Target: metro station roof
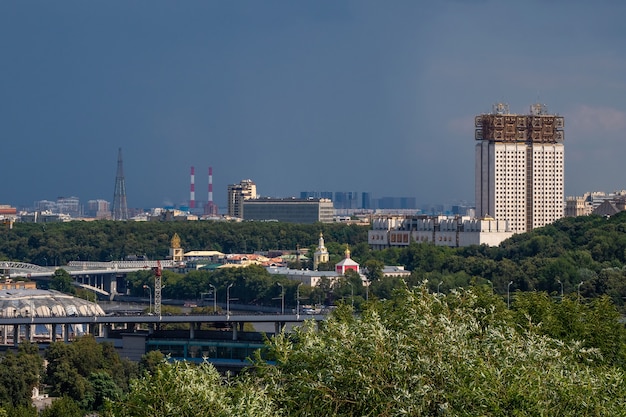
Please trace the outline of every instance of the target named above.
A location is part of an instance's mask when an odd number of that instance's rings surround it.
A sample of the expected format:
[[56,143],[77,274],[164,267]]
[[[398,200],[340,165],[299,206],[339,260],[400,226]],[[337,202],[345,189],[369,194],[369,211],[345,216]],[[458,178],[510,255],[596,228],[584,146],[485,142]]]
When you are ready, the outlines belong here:
[[11,289],[7,290],[0,290],[0,317],[56,317],[69,316],[73,317],[86,316],[104,316],[105,314],[101,307],[96,303],[79,298],[53,290],[29,289]]

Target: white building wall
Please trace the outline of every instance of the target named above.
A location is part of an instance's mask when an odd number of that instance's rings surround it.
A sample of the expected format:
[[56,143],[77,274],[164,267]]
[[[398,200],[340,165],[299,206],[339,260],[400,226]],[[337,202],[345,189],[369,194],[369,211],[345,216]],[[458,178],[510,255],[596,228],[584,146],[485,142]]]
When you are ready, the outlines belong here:
[[564,216],[564,151],[563,144],[558,143],[556,144],[534,144],[532,148],[533,162],[533,170],[532,175],[533,187],[532,203],[533,201],[532,222],[532,228],[545,226]]
[[[406,217],[404,222],[394,222],[395,228],[371,230],[368,233],[368,244],[375,250],[380,250],[389,247],[406,247],[413,242],[434,244],[438,246],[460,247],[464,246],[486,244],[490,246],[497,246],[504,240],[512,236],[513,232],[509,229],[507,221],[490,219],[451,218],[440,217],[422,218]],[[379,228],[386,223],[374,220],[372,224]]]

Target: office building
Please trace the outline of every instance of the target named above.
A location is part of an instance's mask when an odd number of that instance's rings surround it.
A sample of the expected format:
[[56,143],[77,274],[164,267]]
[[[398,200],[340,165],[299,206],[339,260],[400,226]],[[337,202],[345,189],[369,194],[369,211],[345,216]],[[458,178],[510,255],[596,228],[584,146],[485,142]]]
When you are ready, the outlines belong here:
[[228,185],[228,215],[232,217],[243,218],[243,200],[254,199],[258,197],[255,183],[248,179],[241,181],[239,184],[234,184]]
[[110,205],[108,201],[100,199],[95,200],[89,200],[87,203],[87,207],[84,214],[88,217],[91,217],[99,219],[107,219],[111,217]]
[[532,105],[528,115],[511,114],[506,104],[499,103],[494,106],[492,113],[475,116],[475,138],[478,142],[475,149],[475,183],[476,215],[481,218],[489,216],[497,220],[507,220],[512,232],[522,233],[551,223],[564,216],[564,118],[547,113],[545,106],[538,104]]
[[352,192],[338,191],[334,193],[334,199],[333,201],[335,209],[343,210],[348,209],[354,209],[358,208],[358,192]]
[[73,197],[58,197],[56,204],[56,212],[62,214],[67,214],[74,218],[81,217],[82,213],[79,197],[71,196]]
[[275,221],[293,223],[312,223],[321,222],[328,223],[333,222],[334,210],[332,201],[327,199],[298,199],[294,198],[286,199],[262,198],[248,199],[242,201],[243,220],[268,221]]

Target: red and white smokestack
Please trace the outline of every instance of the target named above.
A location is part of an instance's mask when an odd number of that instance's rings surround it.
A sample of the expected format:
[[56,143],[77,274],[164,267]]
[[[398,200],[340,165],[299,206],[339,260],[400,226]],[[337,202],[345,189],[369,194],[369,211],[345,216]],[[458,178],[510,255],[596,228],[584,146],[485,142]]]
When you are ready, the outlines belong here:
[[189,205],[191,209],[195,208],[195,173],[193,165],[191,168],[190,183],[190,200]]
[[212,206],[213,200],[213,190],[212,171],[212,167],[208,167],[208,202],[210,206]]

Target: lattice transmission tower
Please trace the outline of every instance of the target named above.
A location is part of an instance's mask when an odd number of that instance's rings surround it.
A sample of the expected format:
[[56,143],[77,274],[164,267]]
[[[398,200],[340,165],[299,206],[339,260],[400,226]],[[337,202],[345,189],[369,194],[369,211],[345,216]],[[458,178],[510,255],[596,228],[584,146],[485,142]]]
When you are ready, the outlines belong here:
[[114,220],[128,220],[128,212],[125,182],[123,170],[122,150],[119,147],[117,169],[113,202],[112,216]]

